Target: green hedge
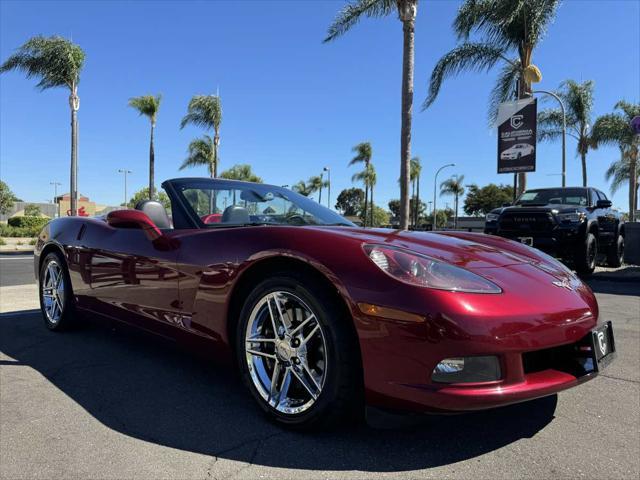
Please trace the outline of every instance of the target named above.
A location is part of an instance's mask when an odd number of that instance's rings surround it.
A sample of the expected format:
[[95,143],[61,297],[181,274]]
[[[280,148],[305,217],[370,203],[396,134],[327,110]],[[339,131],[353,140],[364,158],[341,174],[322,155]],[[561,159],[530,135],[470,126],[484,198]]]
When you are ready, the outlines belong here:
[[15,227],[10,225],[0,224],[0,237],[33,237],[38,235],[41,230],[41,226],[33,227]]
[[39,230],[47,223],[51,220],[45,217],[27,216],[19,216],[17,217],[12,217],[8,219],[8,225],[19,228],[36,228]]

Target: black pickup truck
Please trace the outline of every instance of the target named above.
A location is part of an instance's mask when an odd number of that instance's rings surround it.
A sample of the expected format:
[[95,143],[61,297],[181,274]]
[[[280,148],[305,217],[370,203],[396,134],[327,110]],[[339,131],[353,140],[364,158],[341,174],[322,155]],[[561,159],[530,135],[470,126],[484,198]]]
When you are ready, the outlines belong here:
[[486,217],[485,232],[516,240],[556,256],[574,267],[579,274],[591,274],[595,268],[598,254],[605,254],[608,267],[618,267],[622,263],[624,248],[624,222],[619,213],[611,207],[612,203],[600,190],[588,187],[569,187],[565,188],[548,188],[525,190],[512,206],[506,205],[490,212]]

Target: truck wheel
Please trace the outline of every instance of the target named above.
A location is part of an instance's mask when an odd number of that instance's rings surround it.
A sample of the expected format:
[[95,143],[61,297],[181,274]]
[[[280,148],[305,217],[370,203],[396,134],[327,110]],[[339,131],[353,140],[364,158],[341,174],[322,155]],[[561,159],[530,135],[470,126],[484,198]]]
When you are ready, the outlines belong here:
[[623,262],[624,252],[624,238],[622,235],[618,235],[616,240],[610,245],[607,251],[607,265],[613,268],[617,268],[621,266]]
[[580,275],[591,275],[595,269],[598,249],[597,240],[593,233],[587,233],[584,241],[582,245],[578,247],[574,258],[574,262],[576,270]]

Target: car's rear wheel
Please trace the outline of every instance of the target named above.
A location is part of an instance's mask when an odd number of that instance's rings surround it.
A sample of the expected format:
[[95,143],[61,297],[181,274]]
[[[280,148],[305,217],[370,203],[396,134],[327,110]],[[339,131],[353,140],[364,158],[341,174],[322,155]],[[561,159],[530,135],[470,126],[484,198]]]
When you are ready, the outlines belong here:
[[348,319],[336,299],[318,282],[295,273],[283,272],[257,285],[248,297],[240,316],[236,338],[238,359],[244,381],[262,409],[278,422],[297,427],[309,427],[334,425],[358,408],[361,395],[359,356],[353,353],[358,351]]
[[576,271],[581,275],[588,275],[592,274],[596,266],[598,247],[597,239],[593,233],[587,233],[584,242],[576,251],[574,260]]
[[623,262],[624,252],[624,238],[622,235],[618,235],[616,240],[610,245],[607,251],[607,265],[613,268],[617,268],[621,266]]
[[39,277],[39,291],[40,305],[45,325],[49,330],[58,331],[64,330],[72,326],[74,322],[74,306],[70,280],[65,261],[62,256],[56,253],[49,253],[42,262]]

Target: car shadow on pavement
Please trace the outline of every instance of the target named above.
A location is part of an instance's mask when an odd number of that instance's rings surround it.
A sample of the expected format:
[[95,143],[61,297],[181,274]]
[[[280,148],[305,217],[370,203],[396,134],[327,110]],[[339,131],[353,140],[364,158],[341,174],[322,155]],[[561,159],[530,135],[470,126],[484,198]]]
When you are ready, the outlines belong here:
[[598,278],[594,276],[585,281],[590,287],[594,293],[605,294],[609,294],[640,297],[640,280],[634,280],[616,281]]
[[215,456],[217,460],[228,459],[266,466],[310,470],[358,470],[368,472],[400,472],[445,465],[479,456],[525,438],[531,438],[553,420],[557,396],[480,413],[450,416],[419,416],[410,428],[380,430],[361,425],[330,432],[303,433],[288,431],[270,422],[258,409],[233,372],[227,373],[165,341],[123,328],[91,323],[69,333],[53,333],[46,330],[39,313],[18,315],[0,315],[0,351],[13,359],[0,362],[3,369],[22,364],[33,368],[101,423],[122,434],[176,449]]

